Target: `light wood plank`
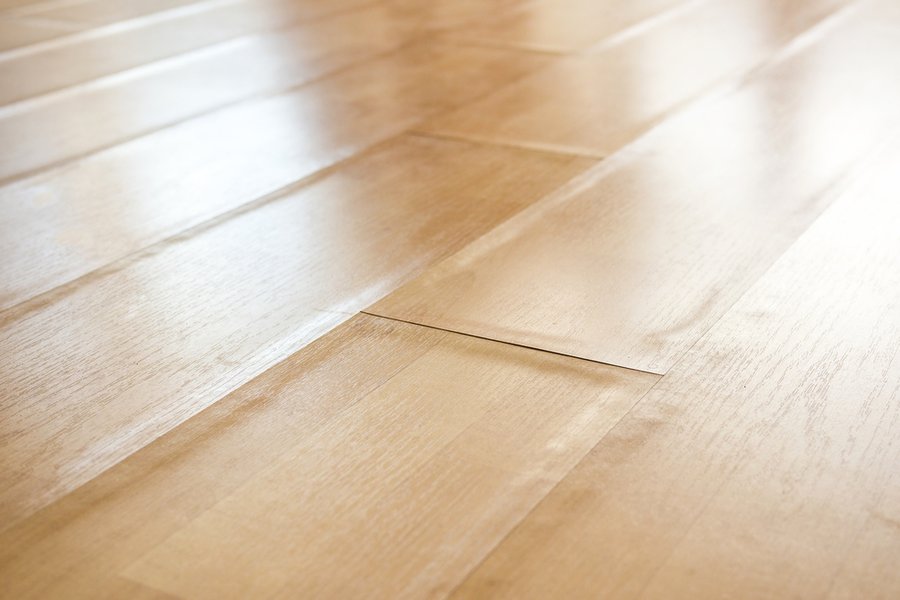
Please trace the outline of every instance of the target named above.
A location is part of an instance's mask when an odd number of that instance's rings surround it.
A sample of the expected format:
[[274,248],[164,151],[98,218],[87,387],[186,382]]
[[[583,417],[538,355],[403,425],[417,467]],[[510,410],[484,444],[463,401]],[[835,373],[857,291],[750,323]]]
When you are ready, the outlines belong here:
[[422,130],[439,134],[534,147],[558,149],[594,156],[607,156],[653,126],[672,111],[726,77],[742,73],[763,61],[799,34],[848,4],[842,0],[818,0],[798,3],[793,0],[730,0],[700,3],[635,36],[595,54],[568,57],[516,83],[425,124]]
[[0,0],[0,11],[7,13],[14,13],[14,11],[30,4],[37,4],[43,0]]
[[[101,77],[264,30],[286,28],[298,22],[310,20],[346,8],[340,3],[298,3],[291,0],[238,1],[204,4],[194,10],[171,11],[152,19],[143,19],[128,26],[101,27],[76,35],[67,36],[52,44],[42,44],[30,52],[20,52],[5,59],[0,55],[0,80],[7,83],[0,88],[0,104],[6,104]],[[383,8],[366,12],[367,28],[377,29],[384,37],[391,31],[400,38],[408,39],[400,29],[400,19],[391,20]],[[303,44],[315,44],[315,36],[310,34]],[[353,25],[350,19],[344,22]]]
[[[2,314],[0,381],[0,438],[6,448],[0,458],[6,485],[0,492],[0,522],[8,525],[86,481],[369,304],[425,266],[479,236],[587,167],[582,159],[408,137],[387,144],[295,192],[208,227],[166,241]],[[15,476],[24,464],[28,467],[22,477]]]
[[127,576],[184,598],[292,597],[419,597],[446,593],[574,463],[656,381],[656,377],[447,333],[439,342],[395,376],[325,426],[297,440],[284,456],[174,535],[124,572]]
[[426,2],[419,0],[379,0],[391,11],[416,20],[420,27],[437,32],[450,32],[462,28],[466,29],[495,17],[499,13],[503,13],[530,6],[536,0],[433,0]]
[[[69,598],[102,598],[118,581],[118,575],[144,553],[171,542],[170,536],[201,515],[215,515],[223,499],[245,494],[280,466],[308,464],[321,476],[319,508],[323,508],[330,494],[344,496],[358,484],[349,473],[322,470],[338,459],[373,483],[372,495],[409,475],[409,483],[377,511],[390,538],[379,539],[376,532],[349,540],[335,528],[323,531],[308,545],[345,543],[348,554],[372,577],[368,595],[403,583],[377,571],[392,564],[411,586],[446,588],[495,542],[526,508],[657,379],[653,376],[596,365],[362,315],[353,318],[76,491],[0,535],[0,568],[9,597],[26,598],[64,594]],[[397,563],[402,552],[361,555],[363,540],[373,550],[401,535],[423,538],[430,544],[446,543],[430,555],[409,544],[399,544],[417,560],[434,563],[428,571],[415,571],[414,565]],[[380,478],[389,467],[376,452],[390,442],[412,460]],[[342,439],[371,426],[372,430],[350,444],[334,444],[333,431]],[[435,517],[419,530],[396,522],[405,515],[420,520]],[[397,427],[381,442],[373,434],[406,419],[411,427]],[[282,522],[293,528],[315,526],[312,519],[294,520],[285,514]],[[366,583],[343,579],[336,570],[332,579],[349,587]],[[295,467],[289,480],[310,490]],[[344,505],[346,510],[365,507],[365,501]],[[231,586],[226,595],[235,596],[239,588]],[[276,489],[288,493],[288,482]],[[423,410],[436,406],[423,420]],[[297,575],[292,568],[282,576]]]
[[[74,29],[66,26],[43,23],[30,22],[25,20],[0,16],[0,52],[33,44],[66,35]],[[15,84],[2,79],[1,93],[5,95],[8,89]]]
[[96,599],[117,586],[119,572],[280,457],[300,439],[322,428],[424,353],[444,336],[438,331],[372,318],[353,318],[227,396],[83,486],[0,535],[0,571],[4,583],[0,595],[16,599],[56,597]]
[[594,0],[537,0],[488,16],[480,21],[472,23],[452,34],[453,38],[463,41],[564,53],[588,48],[646,20],[663,17],[660,14],[687,2],[683,0],[635,0],[627,2],[606,2]]
[[900,78],[892,66],[900,50],[900,38],[887,30],[852,21],[821,38],[818,43],[763,71],[745,88],[704,103],[658,129],[577,182],[518,216],[377,304],[373,313],[663,374],[769,266],[831,200],[824,191],[863,156],[900,115]]
[[900,497],[900,345],[900,269],[900,205],[896,201],[900,172],[896,168],[900,153],[896,146],[838,200],[541,504],[461,587],[455,597],[535,598],[566,597],[728,598],[823,597],[892,598],[900,583],[896,567],[897,519]]
[[160,13],[181,9],[194,10],[217,4],[224,4],[232,0],[87,0],[89,1],[61,2],[36,4],[32,7],[24,7],[16,13],[35,17],[94,26],[109,24],[145,17]]
[[179,125],[0,188],[0,304],[5,309],[78,277],[148,245],[291,184],[370,145],[397,134],[437,111],[449,109],[541,64],[543,59],[501,51],[426,44],[363,65],[290,93],[260,102],[237,106]]
[[40,98],[0,110],[0,140],[5,141],[0,152],[0,178],[8,178],[80,156],[223,106],[295,87],[334,71],[396,48],[411,39],[415,31],[391,20],[389,15],[375,9],[359,11],[279,32],[271,32],[241,39],[107,78],[65,93]]

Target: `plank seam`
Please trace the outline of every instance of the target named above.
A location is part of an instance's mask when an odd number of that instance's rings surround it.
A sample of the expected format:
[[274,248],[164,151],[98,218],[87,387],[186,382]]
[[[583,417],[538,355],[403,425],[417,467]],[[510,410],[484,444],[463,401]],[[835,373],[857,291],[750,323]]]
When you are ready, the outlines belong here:
[[664,373],[643,370],[613,363],[551,350],[543,348],[475,334],[453,329],[446,328],[413,321],[362,310],[360,313],[368,316],[412,325],[473,338],[531,350],[595,364],[617,368],[640,373],[662,377]]

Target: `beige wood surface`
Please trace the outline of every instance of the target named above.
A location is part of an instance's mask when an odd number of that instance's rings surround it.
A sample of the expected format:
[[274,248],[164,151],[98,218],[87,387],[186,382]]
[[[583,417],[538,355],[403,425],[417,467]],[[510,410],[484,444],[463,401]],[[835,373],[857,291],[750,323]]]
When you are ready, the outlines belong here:
[[666,114],[729,75],[738,75],[761,63],[798,36],[850,4],[842,0],[816,0],[805,2],[790,0],[732,0],[694,3],[673,17],[656,25],[649,34],[634,36],[590,54],[567,57],[514,84],[502,88],[487,97],[429,121],[422,130],[445,135],[586,154],[599,157],[608,156],[664,118]]
[[[583,169],[584,160],[407,136],[390,143],[298,191],[155,246],[2,313],[0,436],[6,446],[0,460],[5,475],[0,496],[0,522],[8,525],[108,467],[392,289],[428,263],[454,251]],[[410,169],[420,177],[403,177]]]
[[435,346],[378,389],[314,433],[302,437],[283,456],[123,572],[155,588],[193,598],[254,597],[382,597],[421,596],[450,591],[486,549],[490,549],[584,452],[632,406],[656,379],[651,375],[616,369],[448,333]]
[[[214,532],[200,542],[219,543],[218,555],[206,568],[225,569],[241,543],[261,544],[269,549],[244,558],[242,586],[221,578],[223,587],[200,594],[244,598],[249,591],[280,591],[282,582],[300,574],[290,561],[278,563],[279,548],[293,547],[298,536],[326,526],[330,513],[343,513],[345,536],[354,536],[355,554],[335,557],[331,569],[319,571],[321,589],[355,585],[370,593],[404,589],[410,592],[451,587],[471,563],[489,550],[523,513],[656,381],[657,377],[361,315],[347,322],[69,496],[0,535],[0,572],[11,584],[6,593],[22,598],[66,593],[73,598],[104,597],[119,581],[117,570],[151,577],[150,558],[128,567],[146,553],[166,550],[210,520],[224,518],[227,503],[245,503],[261,481],[274,477],[286,478],[246,514],[246,524],[258,523],[272,504],[297,505],[296,494],[315,494],[319,520],[285,511],[280,530],[240,529],[219,540]],[[376,528],[362,537],[353,533],[351,518],[399,526],[407,542]],[[364,581],[337,577],[338,571],[368,570],[374,561],[382,566],[383,578]],[[248,566],[252,560],[269,575],[252,580]],[[306,544],[309,568],[315,571],[317,546]],[[198,572],[185,576],[183,587],[202,580]],[[302,594],[303,584],[288,583],[287,593]],[[447,540],[468,539],[462,552]],[[494,448],[491,459],[482,452]]]
[[[244,104],[189,121],[0,188],[0,251],[6,257],[0,266],[0,308],[9,307],[164,238],[287,186],[372,144],[398,134],[421,119],[483,93],[497,81],[515,77],[542,63],[539,57],[521,56],[500,50],[425,44],[376,60],[290,93],[255,103]],[[38,156],[49,148],[36,142],[31,146]],[[17,156],[16,145],[5,151]],[[110,202],[114,198],[128,198],[127,202]]]
[[30,6],[25,6],[17,10],[17,14],[24,14],[32,17],[95,26],[123,22],[136,19],[158,17],[167,12],[202,10],[209,6],[224,4],[235,0],[89,0],[85,2],[78,1],[36,2]]
[[[853,19],[778,63],[759,72],[746,87],[714,99],[670,121],[577,182],[521,214],[372,307],[372,313],[663,374],[815,218],[831,199],[826,190],[880,138],[890,124],[900,121],[900,70],[885,76],[900,53],[900,38],[890,31]],[[800,122],[816,124],[797,128]]]
[[48,597],[88,598],[111,597],[120,579],[117,573],[212,506],[297,444],[298,438],[318,430],[380,386],[438,342],[444,335],[432,330],[371,318],[355,318],[340,326],[244,386],[231,393],[71,494],[0,534],[0,572],[8,585],[0,589],[0,597],[21,598]]
[[0,0],[0,599],[385,598],[756,598],[896,599],[900,593],[900,203],[900,4],[885,0]]
[[[0,110],[0,138],[18,140],[18,144],[0,150],[0,179],[35,170],[94,151],[212,110],[252,98],[269,95],[296,87],[339,69],[392,50],[410,40],[413,32],[375,8],[291,28],[238,39],[116,75]],[[463,64],[467,53],[461,52],[454,60]],[[413,51],[407,60],[423,60]]]
[[456,592],[455,597],[538,598],[554,597],[745,598],[803,597],[893,598],[900,589],[900,574],[886,566],[897,547],[896,503],[900,493],[900,401],[900,308],[897,303],[900,286],[900,205],[895,201],[900,175],[896,167],[900,154],[896,148],[846,189],[840,198],[769,271],[533,511]]
[[464,41],[561,53],[583,50],[636,26],[647,27],[647,21],[661,20],[668,16],[669,11],[676,14],[681,5],[687,4],[687,0],[635,0],[627,2],[614,2],[591,0],[534,0],[491,15],[452,33],[454,37]]
[[15,14],[16,11],[21,9],[30,5],[34,5],[39,3],[43,3],[42,0],[0,0],[0,15],[5,16],[11,14]]
[[[164,18],[144,19],[127,27],[116,24],[110,27],[94,28],[82,33],[59,38],[52,44],[41,44],[30,52],[20,52],[6,60],[0,55],[0,105],[49,92],[216,44],[269,29],[288,29],[294,24],[323,17],[342,8],[341,3],[297,3],[292,0],[267,0],[263,2],[237,0],[222,3],[202,3],[197,10],[173,11]],[[360,9],[372,23],[366,26],[381,29],[389,26],[387,17],[373,10]],[[351,19],[340,22],[350,24]]]
[[[77,28],[64,24],[38,22],[23,18],[9,17],[0,14],[0,60],[2,60],[2,52],[38,43],[42,41],[60,37],[75,30]],[[0,89],[5,90],[10,83],[3,80],[0,84]]]

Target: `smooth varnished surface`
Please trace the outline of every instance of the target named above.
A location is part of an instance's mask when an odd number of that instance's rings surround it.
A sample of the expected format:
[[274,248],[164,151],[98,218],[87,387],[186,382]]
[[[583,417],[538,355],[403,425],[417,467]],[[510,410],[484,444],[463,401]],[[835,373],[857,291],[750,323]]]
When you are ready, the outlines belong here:
[[[0,110],[0,138],[19,142],[0,151],[0,179],[7,179],[84,155],[225,106],[290,90],[330,73],[395,49],[412,38],[414,31],[393,20],[377,7],[367,11],[357,11],[289,29],[241,38],[99,80],[49,96],[44,96]],[[499,56],[501,51],[477,51],[448,57],[451,71],[478,65],[482,57],[489,60]],[[414,53],[398,55],[397,61],[427,62],[429,50],[422,49]],[[374,85],[391,85],[388,80]]]
[[583,50],[609,39],[633,27],[642,27],[653,21],[667,18],[670,12],[677,12],[680,4],[686,4],[686,0],[635,0],[627,2],[599,2],[595,0],[535,0],[487,15],[481,20],[451,33],[456,39],[472,42],[561,53]]
[[896,437],[900,416],[900,312],[897,302],[900,274],[895,262],[900,252],[900,205],[896,202],[898,153],[895,149],[845,190],[839,200],[805,234],[513,532],[456,593],[454,597],[540,598],[553,597],[746,598],[798,597],[893,598],[900,589],[900,576],[886,565],[896,555],[900,452]]
[[[292,0],[236,0],[225,2],[206,2],[191,10],[176,11],[157,17],[122,26],[92,28],[78,35],[71,35],[4,59],[0,54],[0,103],[5,104],[76,85],[165,59],[271,29],[289,29],[301,23],[323,18],[344,8],[338,2],[299,3]],[[361,6],[358,10],[372,22],[358,33],[365,36],[370,26],[388,36],[391,31],[389,20],[368,6]],[[353,24],[352,16],[348,14],[348,19],[338,23]]]
[[796,37],[849,4],[838,0],[797,1],[793,0],[728,0],[695,3],[653,27],[652,34],[636,35],[592,53],[565,58],[516,83],[427,123],[422,130],[441,134],[604,157],[609,155],[657,123],[672,111],[729,76],[737,77],[769,58]]
[[663,374],[785,249],[831,200],[827,188],[841,178],[900,118],[900,75],[885,76],[900,48],[900,39],[891,32],[853,19],[827,32],[816,42],[757,73],[745,87],[698,106],[651,133],[621,155],[600,164],[594,172],[497,229],[371,308],[373,313]]
[[[13,584],[6,592],[24,598],[69,591],[70,597],[96,597],[109,592],[122,570],[129,579],[161,581],[163,591],[178,588],[194,597],[242,597],[272,593],[287,595],[423,595],[426,591],[449,590],[658,378],[651,376],[361,315],[341,326],[68,497],[2,534],[0,573]],[[204,552],[206,544],[216,547],[202,571],[184,572],[172,550]],[[293,547],[299,535],[307,557],[298,561]],[[332,524],[341,523],[334,536],[321,536]],[[72,570],[74,555],[91,557]],[[328,552],[350,543],[354,552]],[[209,530],[208,523],[223,520],[228,524]],[[327,569],[318,561],[333,555]],[[380,577],[353,577],[378,571]],[[261,483],[278,477],[277,486]],[[217,575],[229,571],[240,579]]]
[[[181,597],[204,598],[261,596],[296,597],[422,596],[451,590],[485,551],[494,546],[527,511],[589,447],[613,425],[655,381],[655,377],[462,336],[431,331],[444,337],[389,381],[289,449],[280,458],[127,569],[124,575]],[[278,548],[305,538],[302,550],[288,553]]]
[[[23,18],[9,17],[0,14],[0,61],[3,57],[2,52],[38,43],[47,40],[60,37],[79,28],[63,23],[56,23],[38,22]],[[5,80],[0,84],[4,89],[8,84]]]
[[[425,117],[474,97],[498,79],[514,78],[541,63],[539,57],[522,57],[500,50],[425,44],[412,46],[409,53],[394,53],[286,94],[210,114],[0,187],[0,249],[5,257],[0,269],[0,307],[9,307],[181,231],[285,187],[372,144],[396,135]],[[30,145],[42,156],[44,146],[36,142]],[[127,198],[128,202],[111,202],[111,198]],[[16,155],[15,145],[6,150]]]
[[896,599],[900,540],[900,269],[900,9],[888,0],[0,0],[0,599],[430,598]]
[[6,448],[1,459],[5,485],[0,493],[1,522],[9,524],[88,479],[199,410],[387,292],[427,264],[459,248],[586,167],[583,160],[409,136],[387,144],[299,190],[155,246],[2,313],[0,384],[3,393],[0,434]]
[[40,19],[83,24],[93,26],[123,23],[141,19],[166,18],[168,13],[187,12],[204,9],[206,5],[224,4],[236,0],[93,0],[70,2],[64,0],[52,1],[46,2],[35,2],[17,9],[17,13]]

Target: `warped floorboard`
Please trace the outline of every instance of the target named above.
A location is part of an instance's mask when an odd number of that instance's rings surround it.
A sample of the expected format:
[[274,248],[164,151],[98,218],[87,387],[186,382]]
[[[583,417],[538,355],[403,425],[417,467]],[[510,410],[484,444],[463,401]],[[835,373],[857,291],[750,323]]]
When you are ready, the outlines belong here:
[[900,147],[896,146],[846,188],[842,196],[682,359],[486,560],[454,595],[460,598],[487,596],[499,598],[606,597],[689,598],[744,597],[893,598],[900,592],[900,576],[886,565],[899,547],[895,519],[900,503],[900,445],[896,442],[900,416],[900,311],[897,307],[900,206],[896,201]]
[[900,595],[900,445],[900,235],[900,4],[886,0],[0,0],[0,599],[365,598],[885,598]]
[[[900,51],[900,39],[893,32],[853,18],[820,37],[817,42],[760,71],[745,86],[702,103],[666,123],[585,176],[431,269],[368,310],[374,314],[664,374],[818,215],[833,197],[828,189],[863,159],[885,134],[900,123],[900,75],[885,76]],[[792,125],[802,121],[815,122],[799,131]]]
[[[0,437],[6,446],[0,460],[4,474],[0,500],[0,522],[8,525],[74,488],[350,316],[432,262],[456,250],[586,167],[582,159],[412,137],[389,142],[292,193],[191,235],[170,240],[1,314]],[[420,174],[415,179],[403,176],[411,170]],[[25,463],[27,472],[15,472]]]

